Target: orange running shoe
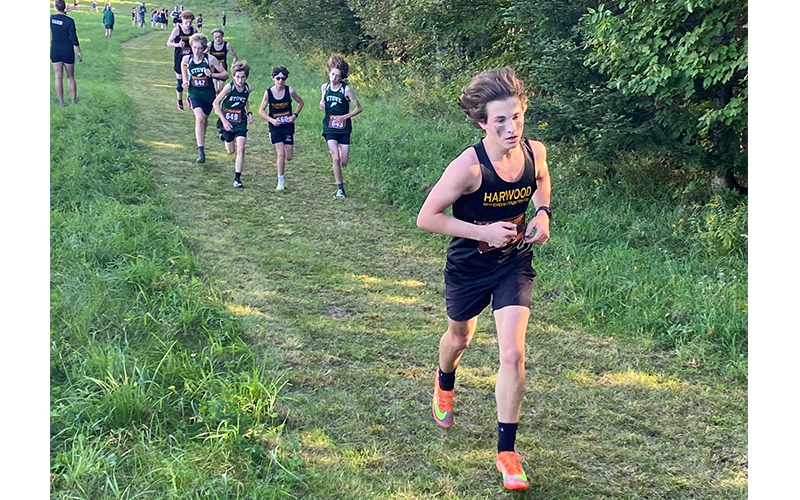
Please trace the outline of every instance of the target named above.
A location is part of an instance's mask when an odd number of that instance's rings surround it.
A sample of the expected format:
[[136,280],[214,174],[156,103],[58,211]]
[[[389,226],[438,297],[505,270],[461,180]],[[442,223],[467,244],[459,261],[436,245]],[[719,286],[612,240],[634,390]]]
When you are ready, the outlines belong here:
[[436,424],[445,429],[451,427],[454,421],[453,412],[453,406],[454,390],[446,391],[440,389],[439,384],[438,370],[436,370],[435,375],[434,392],[432,402],[432,413]]
[[499,472],[503,473],[503,483],[505,488],[510,490],[523,489],[527,488],[530,484],[524,472],[521,467],[519,457],[515,451],[506,451],[498,453],[496,462],[496,466]]

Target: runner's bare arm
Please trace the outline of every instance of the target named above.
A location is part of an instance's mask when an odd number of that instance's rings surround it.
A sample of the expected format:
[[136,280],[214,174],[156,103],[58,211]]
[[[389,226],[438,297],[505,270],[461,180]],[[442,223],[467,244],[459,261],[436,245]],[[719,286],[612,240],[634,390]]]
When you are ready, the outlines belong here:
[[[214,78],[222,80],[226,80],[229,78],[229,74],[222,65],[220,61],[213,55],[208,55],[209,60],[210,72],[211,72],[210,76]],[[217,73],[213,73],[213,69],[217,71]]]
[[[535,208],[550,205],[551,186],[546,148],[540,141],[530,141],[534,153],[536,174],[537,188],[533,195],[532,200]],[[549,227],[550,217],[543,211],[538,211],[528,225],[526,232],[529,236],[524,240],[527,242],[541,245],[549,239],[550,231]]]
[[181,63],[181,71],[184,89],[189,87],[189,76],[188,61],[191,55],[187,55],[182,58]]
[[341,117],[343,122],[346,118],[351,118],[362,112],[363,110],[360,104],[354,93],[349,85],[345,88],[345,95],[348,100],[353,104],[353,108],[350,112],[345,115]]
[[232,61],[231,66],[237,62],[238,61],[238,57],[232,46],[230,42],[226,42],[228,47],[227,49],[232,55]]
[[304,106],[304,101],[296,91],[296,89],[289,87],[288,89],[292,98],[298,103],[297,107],[292,118],[292,122],[295,120]]
[[277,122],[273,123],[274,119],[270,117],[267,111],[268,101],[269,97],[269,89],[267,89],[264,94],[262,101],[259,108],[259,114],[266,120],[270,123],[277,126],[278,124]]
[[218,116],[223,125],[224,129],[229,131],[233,128],[230,123],[224,115],[224,113],[221,107],[221,104],[224,100],[231,92],[231,87],[226,84],[214,100],[212,105],[214,110]]
[[422,206],[417,218],[417,226],[427,231],[445,235],[472,239],[486,242],[495,247],[503,246],[512,240],[517,235],[515,224],[508,222],[498,222],[484,226],[463,221],[446,214],[445,210],[449,207],[461,196],[473,192],[479,188],[481,180],[480,167],[477,157],[473,149],[468,148],[446,168],[440,179],[431,191]]
[[167,43],[167,47],[178,48],[180,47],[180,42],[174,42],[177,37],[179,29],[178,27],[175,27],[170,34]]

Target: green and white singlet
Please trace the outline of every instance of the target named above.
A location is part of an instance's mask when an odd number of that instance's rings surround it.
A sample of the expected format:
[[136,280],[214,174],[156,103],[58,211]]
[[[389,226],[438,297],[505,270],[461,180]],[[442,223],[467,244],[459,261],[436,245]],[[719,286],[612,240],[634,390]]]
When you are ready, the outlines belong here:
[[205,69],[210,67],[208,56],[204,56],[200,63],[194,63],[194,56],[190,56],[188,66],[190,83],[189,84],[188,97],[191,99],[210,103],[214,101],[216,94],[211,77],[205,74]]
[[[247,83],[241,91],[237,90],[235,83],[231,81],[230,85],[231,91],[222,102],[221,106],[224,116],[231,124],[233,128],[231,132],[247,132],[248,118],[246,114],[246,107],[251,89]],[[222,132],[224,128],[220,119],[217,120],[217,128]]]
[[345,95],[346,84],[342,83],[339,89],[334,91],[330,88],[330,84],[326,84],[326,90],[324,95],[325,111],[325,116],[323,120],[323,134],[350,134],[352,129],[351,120],[348,118],[344,124],[337,124],[331,121],[331,116],[340,116],[349,113],[349,102]]

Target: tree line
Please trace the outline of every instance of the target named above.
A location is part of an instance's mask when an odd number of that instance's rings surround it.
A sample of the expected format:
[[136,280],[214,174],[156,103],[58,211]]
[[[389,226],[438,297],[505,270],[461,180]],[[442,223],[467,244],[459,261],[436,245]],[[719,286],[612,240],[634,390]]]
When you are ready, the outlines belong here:
[[364,52],[401,70],[426,79],[455,94],[467,77],[489,67],[512,66],[528,85],[531,95],[526,119],[537,128],[537,138],[547,141],[570,141],[584,146],[596,160],[610,162],[629,153],[662,157],[666,167],[680,171],[690,165],[718,174],[728,188],[747,194],[747,3],[735,0],[627,0],[612,2],[593,0],[238,0],[240,5],[275,23],[288,41],[303,50]]

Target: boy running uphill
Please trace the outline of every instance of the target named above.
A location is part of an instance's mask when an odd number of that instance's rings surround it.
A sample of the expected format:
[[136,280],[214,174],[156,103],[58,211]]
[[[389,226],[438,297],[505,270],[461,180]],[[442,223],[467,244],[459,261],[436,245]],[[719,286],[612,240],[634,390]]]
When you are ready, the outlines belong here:
[[[453,426],[453,399],[456,369],[463,353],[473,337],[479,313],[491,302],[497,330],[500,362],[495,389],[498,425],[497,466],[506,489],[525,489],[529,483],[515,451],[515,442],[525,383],[525,337],[531,299],[532,281],[536,274],[531,265],[533,244],[542,245],[549,239],[550,201],[550,181],[545,146],[537,141],[530,141],[522,135],[527,98],[522,83],[509,67],[480,73],[463,89],[458,102],[474,125],[485,132],[485,136],[450,163],[420,209],[416,225],[427,231],[452,236],[445,267],[445,293],[448,327],[440,340],[432,406],[433,419],[441,428]],[[531,200],[536,208],[532,219],[526,225],[525,214]],[[444,212],[452,206],[452,217]]]
[[248,99],[252,88],[245,82],[249,76],[250,68],[247,62],[243,60],[233,64],[231,70],[233,81],[222,89],[213,102],[213,108],[218,116],[217,127],[220,133],[220,138],[225,143],[226,151],[230,154],[236,153],[234,187],[243,188],[240,177],[243,170],[247,124],[253,122],[253,114],[250,109]]
[[[285,84],[289,74],[285,67],[272,67],[272,77],[275,85],[266,90],[258,113],[269,122],[270,138],[276,149],[276,161],[278,180],[276,191],[283,191],[285,187],[284,175],[286,162],[291,160],[293,156],[294,135],[295,127],[294,123],[303,107],[304,102],[295,89]],[[292,98],[298,103],[297,111],[292,111]]]
[[198,154],[197,163],[205,163],[205,155],[204,144],[206,131],[208,123],[208,116],[211,112],[216,95],[213,85],[213,78],[228,79],[228,74],[219,62],[214,56],[205,54],[208,44],[206,35],[196,32],[190,39],[192,54],[184,57],[181,63],[183,82],[183,87],[188,89],[188,97],[190,105],[195,116],[195,135],[197,143]]
[[[325,115],[322,125],[322,134],[328,145],[332,158],[332,166],[337,187],[335,198],[346,198],[343,180],[342,167],[346,166],[349,160],[350,137],[352,129],[351,118],[362,112],[362,108],[352,89],[345,81],[348,75],[349,66],[340,54],[334,54],[329,57],[326,65],[329,81],[321,86],[321,92],[320,109],[325,111]],[[350,108],[350,102],[354,104],[351,112]]]

